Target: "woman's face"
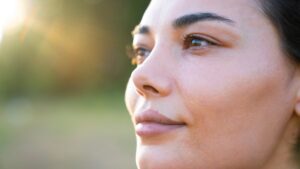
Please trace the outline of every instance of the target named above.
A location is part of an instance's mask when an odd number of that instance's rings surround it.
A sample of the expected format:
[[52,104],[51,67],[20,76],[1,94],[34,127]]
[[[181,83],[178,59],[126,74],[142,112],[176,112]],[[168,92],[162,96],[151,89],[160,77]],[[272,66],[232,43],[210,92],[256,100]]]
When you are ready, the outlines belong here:
[[135,127],[137,138],[137,164],[140,169],[253,169],[264,168],[265,163],[270,159],[280,141],[292,116],[295,102],[295,93],[296,89],[294,74],[295,68],[280,49],[280,42],[275,29],[262,13],[254,0],[228,0],[224,1],[216,0],[152,0],[139,25],[135,30],[133,45],[136,55],[137,66],[130,77],[126,93],[126,103]]

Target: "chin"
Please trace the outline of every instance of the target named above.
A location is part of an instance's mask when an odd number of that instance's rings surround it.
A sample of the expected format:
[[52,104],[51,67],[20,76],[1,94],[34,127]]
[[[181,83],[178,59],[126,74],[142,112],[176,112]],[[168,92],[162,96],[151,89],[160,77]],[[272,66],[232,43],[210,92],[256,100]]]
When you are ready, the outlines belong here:
[[[196,169],[195,167],[192,167],[190,161],[186,159],[185,158],[186,153],[184,153],[178,152],[178,148],[176,153],[174,150],[163,147],[152,145],[154,146],[139,146],[137,150],[136,159],[138,169]],[[202,168],[197,168],[197,169],[201,169]]]
[[187,168],[182,166],[183,165],[178,164],[179,161],[175,160],[172,160],[172,157],[163,157],[163,155],[155,155],[144,154],[137,156],[137,163],[138,169],[183,169]]
[[[248,169],[261,168],[261,165],[252,161],[250,163],[249,159],[245,159],[241,156],[239,157],[230,155],[228,156],[210,156],[207,154],[204,155],[203,153],[195,152],[191,149],[187,149],[183,146],[155,145],[139,145],[137,148],[136,157],[136,161],[138,169]],[[258,159],[253,161],[259,161]]]

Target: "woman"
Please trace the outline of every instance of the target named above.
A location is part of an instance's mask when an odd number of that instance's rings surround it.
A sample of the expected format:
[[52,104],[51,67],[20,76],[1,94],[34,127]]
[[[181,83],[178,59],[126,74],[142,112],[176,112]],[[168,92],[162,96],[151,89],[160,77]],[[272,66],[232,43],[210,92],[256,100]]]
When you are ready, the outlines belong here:
[[126,93],[126,104],[132,118],[137,137],[137,164],[139,169],[294,169],[298,168],[295,158],[294,148],[299,136],[300,120],[300,51],[299,43],[300,31],[300,6],[298,0],[228,0],[224,1],[216,0],[152,0],[140,23],[133,32],[134,37],[133,46],[135,55],[133,59],[137,66],[130,77]]

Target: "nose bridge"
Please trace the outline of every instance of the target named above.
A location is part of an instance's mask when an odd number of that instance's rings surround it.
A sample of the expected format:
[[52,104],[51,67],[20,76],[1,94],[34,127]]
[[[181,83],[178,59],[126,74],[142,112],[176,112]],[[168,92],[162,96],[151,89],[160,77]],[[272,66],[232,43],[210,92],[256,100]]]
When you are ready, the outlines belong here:
[[153,49],[151,53],[146,60],[133,71],[131,77],[138,93],[143,96],[147,97],[154,96],[165,96],[169,94],[170,94],[172,87],[172,76],[169,64],[169,56],[167,56],[169,52],[167,52],[166,48],[164,49],[163,45],[161,46],[157,46]]

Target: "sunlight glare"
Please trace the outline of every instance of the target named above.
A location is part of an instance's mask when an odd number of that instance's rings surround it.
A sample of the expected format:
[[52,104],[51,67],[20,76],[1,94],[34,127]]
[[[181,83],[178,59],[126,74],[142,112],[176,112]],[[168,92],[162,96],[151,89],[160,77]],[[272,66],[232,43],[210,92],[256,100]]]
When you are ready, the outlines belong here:
[[2,40],[3,35],[3,31],[0,26],[0,43]]
[[22,22],[24,19],[24,13],[22,5],[21,0],[0,0],[0,42],[3,35],[4,30],[10,27]]

